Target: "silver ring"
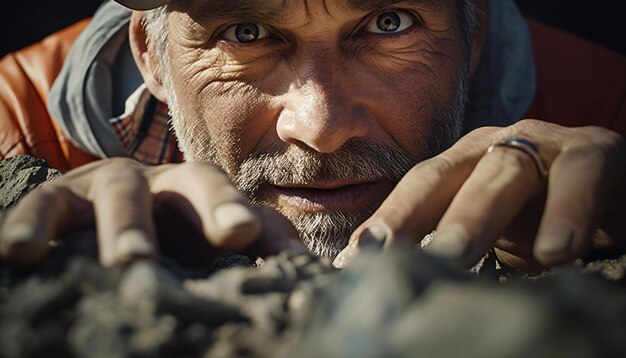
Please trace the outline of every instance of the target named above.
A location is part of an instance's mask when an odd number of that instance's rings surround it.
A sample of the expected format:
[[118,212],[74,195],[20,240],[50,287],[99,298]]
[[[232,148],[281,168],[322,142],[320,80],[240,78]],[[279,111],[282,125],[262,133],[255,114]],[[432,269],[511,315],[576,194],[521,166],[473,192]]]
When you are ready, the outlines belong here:
[[519,137],[510,137],[499,141],[492,145],[487,149],[487,153],[491,153],[496,147],[501,146],[520,150],[526,154],[532,159],[536,166],[540,175],[544,179],[546,179],[548,175],[548,172],[544,163],[540,155],[539,149],[537,145],[531,141],[527,139]]

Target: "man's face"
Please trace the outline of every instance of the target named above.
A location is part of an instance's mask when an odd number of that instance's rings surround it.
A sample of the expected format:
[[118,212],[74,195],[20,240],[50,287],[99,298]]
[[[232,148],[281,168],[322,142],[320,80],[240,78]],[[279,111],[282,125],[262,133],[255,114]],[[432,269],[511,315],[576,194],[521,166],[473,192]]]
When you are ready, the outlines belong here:
[[164,83],[169,91],[169,102],[176,131],[187,160],[207,160],[221,166],[254,203],[276,209],[292,221],[311,250],[321,255],[334,256],[344,247],[351,232],[375,211],[403,175],[416,163],[447,148],[459,135],[466,74],[462,40],[454,1],[330,0],[195,0],[175,2],[169,18],[169,66],[165,70]]

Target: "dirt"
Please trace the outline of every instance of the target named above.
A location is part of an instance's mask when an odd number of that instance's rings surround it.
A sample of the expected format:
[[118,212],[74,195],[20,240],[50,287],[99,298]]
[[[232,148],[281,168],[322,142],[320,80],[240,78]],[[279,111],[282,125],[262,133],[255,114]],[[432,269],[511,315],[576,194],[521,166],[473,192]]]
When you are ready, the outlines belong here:
[[[326,258],[286,253],[261,260],[234,253],[225,254],[205,269],[184,267],[167,258],[158,262],[140,261],[123,268],[104,268],[98,264],[94,231],[84,231],[70,234],[42,264],[24,270],[0,262],[0,357],[170,357],[174,356],[213,357],[301,357],[457,356],[470,357],[626,357],[626,256],[577,263],[532,277],[494,269],[489,259],[477,275],[462,271],[413,248],[399,248],[385,252],[365,251],[346,270],[335,270]],[[49,171],[42,166],[11,163],[10,167],[0,165],[1,188],[6,191],[8,178],[31,188],[38,186],[27,177],[50,178]],[[29,189],[14,186],[10,198],[21,198]],[[11,204],[2,191],[4,203]]]

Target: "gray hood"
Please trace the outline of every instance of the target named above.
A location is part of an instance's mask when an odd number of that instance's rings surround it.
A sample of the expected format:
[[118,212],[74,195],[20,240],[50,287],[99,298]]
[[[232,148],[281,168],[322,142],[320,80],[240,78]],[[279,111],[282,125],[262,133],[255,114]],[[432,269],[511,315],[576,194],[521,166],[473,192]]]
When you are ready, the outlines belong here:
[[[95,14],[92,21],[76,40],[50,92],[48,103],[49,111],[71,141],[84,150],[99,157],[129,156],[110,122],[125,111],[124,102],[144,83],[131,54],[128,42],[128,27],[131,11],[109,0]],[[512,0],[490,1],[489,31],[481,61],[470,83],[469,101],[466,114],[465,131],[487,125],[506,126],[520,119],[532,101],[535,91],[535,76],[529,32],[525,22]]]

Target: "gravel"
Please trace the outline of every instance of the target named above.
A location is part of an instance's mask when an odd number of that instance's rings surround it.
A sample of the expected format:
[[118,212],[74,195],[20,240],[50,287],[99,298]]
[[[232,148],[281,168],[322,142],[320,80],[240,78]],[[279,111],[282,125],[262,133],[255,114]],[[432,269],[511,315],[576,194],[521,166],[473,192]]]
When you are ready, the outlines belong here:
[[[39,265],[26,269],[0,264],[0,357],[291,357],[461,356],[466,357],[626,357],[626,259],[624,255],[575,264],[537,276],[521,276],[495,269],[494,261],[487,259],[478,274],[463,272],[414,248],[398,248],[386,251],[363,251],[348,269],[334,270],[329,259],[287,252],[261,260],[236,253],[224,253],[207,268],[185,267],[168,258],[157,261],[137,261],[125,267],[104,268],[97,261],[97,248],[94,231],[84,231],[71,234]],[[39,185],[26,178],[52,178],[56,174],[48,169],[34,167],[30,159],[25,157],[29,164],[0,165],[1,190],[7,189],[7,177],[32,188]],[[2,198],[4,206],[10,206],[30,189],[16,187],[17,191]],[[13,170],[11,175],[1,170]]]

